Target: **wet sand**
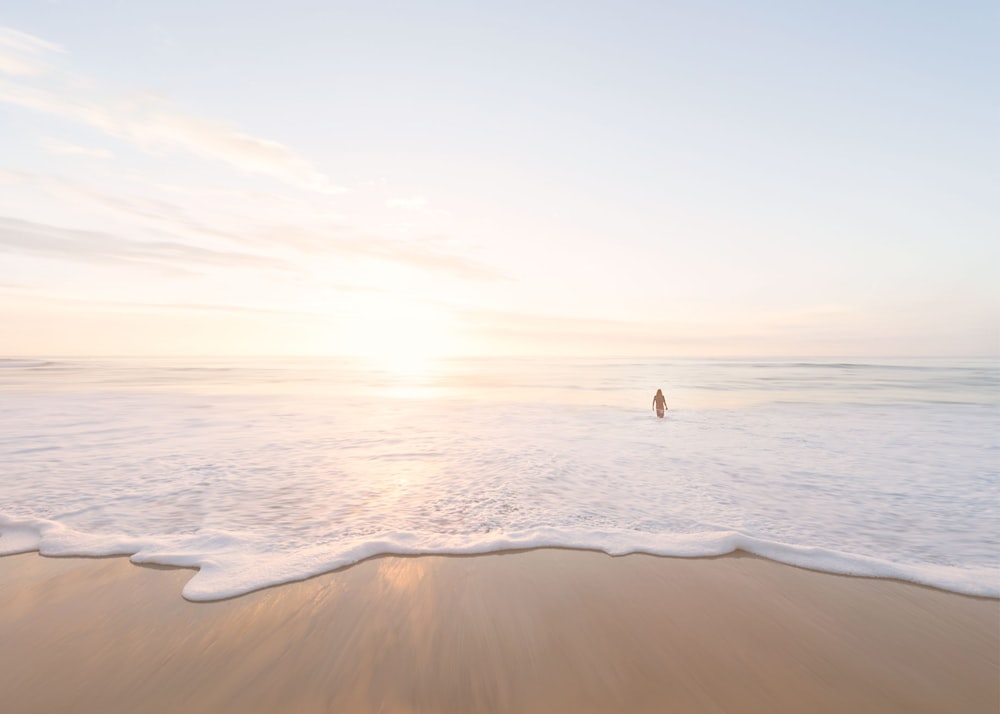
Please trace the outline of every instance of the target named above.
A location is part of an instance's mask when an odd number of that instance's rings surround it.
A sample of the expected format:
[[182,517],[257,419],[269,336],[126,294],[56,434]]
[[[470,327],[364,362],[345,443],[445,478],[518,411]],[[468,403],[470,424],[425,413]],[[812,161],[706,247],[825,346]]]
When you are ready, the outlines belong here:
[[360,712],[408,713],[749,712],[953,712],[995,714],[1000,710],[1000,601],[967,597],[901,582],[844,577],[803,570],[744,555],[690,560],[637,555],[614,558],[594,552],[547,549],[470,557],[380,557],[334,573],[212,604],[185,602],[179,592],[192,571],[134,566],[126,559],[44,558],[34,553],[0,558],[0,710],[8,714],[71,712],[79,713]]

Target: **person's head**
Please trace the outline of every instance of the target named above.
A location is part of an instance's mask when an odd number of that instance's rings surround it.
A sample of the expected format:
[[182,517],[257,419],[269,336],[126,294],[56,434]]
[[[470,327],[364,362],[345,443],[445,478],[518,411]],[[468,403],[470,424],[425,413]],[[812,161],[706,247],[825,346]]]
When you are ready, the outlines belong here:
[[656,394],[658,396],[662,396],[662,390],[658,388]]

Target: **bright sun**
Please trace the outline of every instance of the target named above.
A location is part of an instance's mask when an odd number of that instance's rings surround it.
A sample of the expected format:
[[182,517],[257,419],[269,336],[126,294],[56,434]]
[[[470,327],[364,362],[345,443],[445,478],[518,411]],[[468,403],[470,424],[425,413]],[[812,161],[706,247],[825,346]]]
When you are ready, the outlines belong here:
[[343,323],[346,349],[351,353],[369,360],[377,368],[399,374],[418,374],[428,371],[436,360],[454,353],[449,314],[443,311],[407,302],[402,299],[381,298],[375,299],[368,298],[363,304],[358,304]]

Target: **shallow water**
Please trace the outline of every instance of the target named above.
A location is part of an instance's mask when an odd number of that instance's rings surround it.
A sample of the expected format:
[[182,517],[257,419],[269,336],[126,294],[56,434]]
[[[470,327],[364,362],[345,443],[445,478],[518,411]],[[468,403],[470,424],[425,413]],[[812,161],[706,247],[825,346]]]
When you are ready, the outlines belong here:
[[[136,561],[201,567],[184,592],[192,600],[223,597],[337,568],[376,553],[471,552],[549,545],[694,556],[745,549],[777,560],[835,572],[904,578],[970,594],[1000,595],[999,371],[995,360],[674,360],[645,358],[601,360],[448,360],[418,373],[400,374],[345,360],[115,360],[0,360],[0,554],[38,549],[47,554],[131,554]],[[653,416],[649,406],[656,387],[663,387],[671,410],[663,421]]]

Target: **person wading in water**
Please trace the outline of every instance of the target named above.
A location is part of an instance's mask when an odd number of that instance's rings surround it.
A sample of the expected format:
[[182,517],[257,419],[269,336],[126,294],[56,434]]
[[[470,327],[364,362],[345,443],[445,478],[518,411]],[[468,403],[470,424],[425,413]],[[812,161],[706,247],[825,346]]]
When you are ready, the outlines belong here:
[[663,418],[664,414],[667,409],[666,401],[661,389],[657,389],[657,391],[653,398],[653,407],[656,411],[657,417]]

